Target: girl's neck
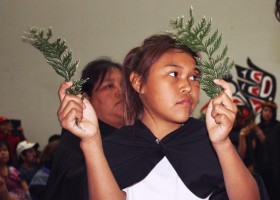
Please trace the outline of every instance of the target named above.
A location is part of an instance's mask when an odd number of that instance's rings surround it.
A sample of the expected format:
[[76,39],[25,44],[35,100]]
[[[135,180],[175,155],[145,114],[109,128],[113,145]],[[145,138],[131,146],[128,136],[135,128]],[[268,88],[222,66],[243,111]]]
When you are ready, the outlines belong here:
[[158,120],[153,119],[149,116],[150,117],[144,117],[144,115],[141,119],[142,122],[146,125],[156,138],[160,140],[170,133],[179,128],[183,125],[181,124],[170,122],[168,122],[164,120],[162,120],[156,119]]

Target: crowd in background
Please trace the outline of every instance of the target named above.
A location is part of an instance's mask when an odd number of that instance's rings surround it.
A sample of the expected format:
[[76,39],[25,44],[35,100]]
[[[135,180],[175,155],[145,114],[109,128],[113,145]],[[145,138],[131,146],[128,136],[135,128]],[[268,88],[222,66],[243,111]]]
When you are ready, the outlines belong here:
[[19,120],[8,119],[4,117],[0,117],[0,200],[40,200],[45,188],[51,169],[52,163],[60,138],[60,134],[55,134],[49,137],[48,143],[41,153],[39,149],[39,143],[28,141],[23,131],[23,128],[18,124]]
[[280,123],[277,119],[277,107],[276,103],[268,101],[263,103],[261,112],[260,113],[260,122],[257,124],[253,118],[244,118],[244,114],[240,108],[237,114],[235,123],[233,128],[229,136],[236,148],[238,152],[244,163],[252,173],[260,174],[266,186],[266,188],[272,200],[279,199],[280,195],[279,191],[280,185]]

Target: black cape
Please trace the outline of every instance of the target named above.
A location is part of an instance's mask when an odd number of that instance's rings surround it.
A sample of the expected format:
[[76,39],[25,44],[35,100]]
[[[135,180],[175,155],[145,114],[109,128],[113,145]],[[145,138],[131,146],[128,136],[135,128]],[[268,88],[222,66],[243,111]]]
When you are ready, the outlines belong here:
[[[209,139],[208,133],[204,122],[191,117],[183,126],[167,135],[163,139],[159,141],[145,125],[139,120],[132,126],[124,127],[118,130],[112,135],[103,141],[104,151],[111,169],[115,178],[121,189],[128,187],[144,179],[165,155],[185,185],[191,191],[197,196],[204,199],[210,195],[210,200],[227,200],[228,198],[225,188],[223,177],[220,164],[216,154]],[[265,200],[269,200],[264,186],[262,180],[258,175],[254,175],[260,189],[261,199]]]
[[201,198],[205,198],[211,194],[220,195],[225,199],[226,195],[224,188],[224,183],[220,165],[218,159],[209,139],[206,128],[205,123],[197,119],[190,118],[187,123],[180,128],[172,132],[159,141],[141,121],[137,121],[134,126],[123,127],[115,132],[112,136],[105,139],[103,143],[105,154],[114,175],[119,185],[122,189],[132,185],[144,179],[157,164],[165,155],[186,186],[196,195]]

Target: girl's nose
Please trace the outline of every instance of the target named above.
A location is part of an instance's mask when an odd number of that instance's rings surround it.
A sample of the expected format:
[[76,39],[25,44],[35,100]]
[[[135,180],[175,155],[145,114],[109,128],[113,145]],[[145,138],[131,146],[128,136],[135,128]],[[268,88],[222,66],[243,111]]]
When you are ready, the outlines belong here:
[[185,80],[181,80],[180,91],[180,92],[185,93],[190,93],[191,91],[191,87],[188,80],[184,79]]

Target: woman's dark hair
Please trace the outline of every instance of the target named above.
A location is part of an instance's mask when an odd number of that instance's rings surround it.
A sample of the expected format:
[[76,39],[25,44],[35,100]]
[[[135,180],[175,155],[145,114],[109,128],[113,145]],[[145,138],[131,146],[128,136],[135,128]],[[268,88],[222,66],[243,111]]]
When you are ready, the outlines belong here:
[[48,168],[51,169],[54,158],[56,151],[57,147],[58,147],[60,140],[54,140],[56,141],[52,141],[49,143],[47,145],[44,149],[40,157],[40,164],[43,165]]
[[6,140],[2,140],[1,142],[0,140],[0,148],[3,148],[1,147],[6,146],[7,149],[9,154],[9,159],[7,163],[7,165],[11,165],[12,164],[11,155],[11,150],[9,145],[7,141]]
[[272,113],[272,117],[271,122],[275,122],[277,118],[277,107],[276,103],[270,101],[263,103],[262,108],[260,119],[261,128],[263,125],[264,127],[265,121],[263,117],[263,110],[266,106],[267,107],[271,108]]
[[133,72],[137,74],[141,77],[141,82],[140,89],[146,83],[149,75],[150,68],[163,54],[172,49],[175,49],[194,56],[199,56],[186,46],[176,44],[176,41],[166,34],[162,34],[160,35],[154,35],[144,40],[142,45],[131,50],[127,55],[123,64],[124,68],[124,84],[123,82],[125,97],[125,113],[124,111],[125,124],[133,124],[136,120],[140,118],[143,113],[143,105],[138,93],[134,89],[131,84],[130,79],[130,74]]
[[113,69],[117,69],[121,71],[122,71],[122,67],[119,63],[113,62],[110,58],[106,57],[104,57],[92,61],[86,65],[82,72],[81,80],[82,79],[84,79],[89,78],[86,83],[84,83],[82,87],[82,91],[88,95],[89,97],[92,96],[92,92],[94,88],[97,90],[98,90],[103,81],[105,76],[107,72]]

